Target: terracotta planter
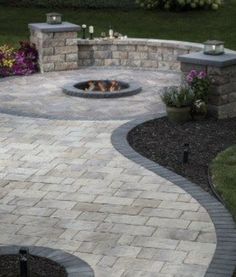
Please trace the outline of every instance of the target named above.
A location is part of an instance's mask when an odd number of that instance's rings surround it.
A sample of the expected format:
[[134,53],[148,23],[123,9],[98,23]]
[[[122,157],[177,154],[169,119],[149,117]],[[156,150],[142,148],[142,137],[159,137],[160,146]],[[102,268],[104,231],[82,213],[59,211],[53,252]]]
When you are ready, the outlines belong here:
[[170,121],[177,123],[183,123],[189,121],[191,119],[191,115],[190,114],[191,108],[189,107],[183,107],[179,108],[175,107],[170,107],[166,106],[167,115]]

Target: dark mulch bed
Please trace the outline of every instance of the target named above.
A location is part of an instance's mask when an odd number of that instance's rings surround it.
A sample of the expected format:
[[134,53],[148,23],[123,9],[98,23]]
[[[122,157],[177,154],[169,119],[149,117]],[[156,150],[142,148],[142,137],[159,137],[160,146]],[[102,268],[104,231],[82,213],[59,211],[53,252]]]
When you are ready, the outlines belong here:
[[[29,256],[30,272],[30,277],[67,277],[67,274],[64,268],[55,262],[48,259],[35,256]],[[4,255],[0,256],[0,277],[18,277],[20,276],[19,271],[19,256],[17,255]]]
[[[208,170],[208,166],[218,153],[231,145],[236,143],[236,119],[215,120],[211,118],[203,121],[191,121],[181,125],[172,123],[166,117],[149,121],[138,126],[129,132],[128,137],[128,141],[135,150],[144,156],[172,170],[199,185],[207,191],[209,191],[207,174]],[[183,151],[185,142],[190,145],[189,164],[183,164]]]

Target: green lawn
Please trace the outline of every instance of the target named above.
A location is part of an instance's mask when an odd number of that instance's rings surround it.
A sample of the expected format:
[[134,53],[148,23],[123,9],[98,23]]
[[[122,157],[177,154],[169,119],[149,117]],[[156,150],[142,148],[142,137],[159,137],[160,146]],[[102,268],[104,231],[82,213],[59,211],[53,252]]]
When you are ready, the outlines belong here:
[[[215,39],[219,39],[225,41],[227,47],[236,50],[236,1],[232,0],[231,4],[228,0],[224,7],[217,11],[195,11],[184,13],[177,13],[137,10],[132,11],[106,10],[66,10],[56,10],[64,15],[64,20],[79,24],[95,25],[97,35],[103,31],[107,31],[110,23],[118,31],[131,37],[141,37],[178,40],[198,42],[202,42],[210,38]],[[27,24],[30,22],[41,22],[45,21],[45,14],[51,10],[35,8],[26,8],[0,7],[0,44],[8,43],[15,44],[20,40],[28,38],[28,33]]]
[[213,161],[211,170],[212,170],[213,181],[216,185],[216,189],[226,202],[228,207],[232,214],[235,220],[236,220],[236,145],[234,145],[218,155]]

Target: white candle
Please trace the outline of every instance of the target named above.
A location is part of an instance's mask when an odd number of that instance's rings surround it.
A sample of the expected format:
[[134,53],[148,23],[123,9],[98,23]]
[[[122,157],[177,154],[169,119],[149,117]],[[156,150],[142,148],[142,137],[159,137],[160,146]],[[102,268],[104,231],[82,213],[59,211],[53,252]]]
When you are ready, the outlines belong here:
[[109,29],[109,37],[112,38],[113,38],[114,33],[113,30],[114,29]]
[[94,27],[93,26],[89,26],[89,33],[92,34],[94,33]]

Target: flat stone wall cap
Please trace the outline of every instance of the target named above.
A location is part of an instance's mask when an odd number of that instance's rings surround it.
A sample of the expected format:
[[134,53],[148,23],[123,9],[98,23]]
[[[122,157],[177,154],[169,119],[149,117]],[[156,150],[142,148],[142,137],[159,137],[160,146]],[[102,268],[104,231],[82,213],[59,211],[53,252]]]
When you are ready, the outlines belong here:
[[38,30],[45,33],[52,32],[76,32],[80,31],[81,27],[78,25],[72,23],[66,22],[62,22],[62,24],[57,24],[53,25],[46,23],[32,23],[28,24],[29,29],[34,30]]
[[206,65],[218,67],[224,67],[232,65],[236,65],[236,54],[234,53],[226,53],[222,55],[213,56],[211,55],[206,55],[202,52],[196,52],[198,53],[193,53],[179,56],[177,59],[181,62],[193,64]]

